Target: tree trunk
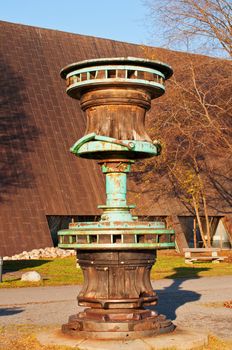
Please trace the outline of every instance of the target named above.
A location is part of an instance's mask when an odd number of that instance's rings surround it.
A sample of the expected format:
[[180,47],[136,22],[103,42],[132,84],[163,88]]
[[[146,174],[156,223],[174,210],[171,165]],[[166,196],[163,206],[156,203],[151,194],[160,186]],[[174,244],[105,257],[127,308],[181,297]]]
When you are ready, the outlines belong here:
[[200,232],[201,237],[204,245],[204,247],[208,247],[207,243],[204,236],[204,233],[200,217],[198,208],[197,203],[194,197],[193,198],[193,204],[196,215],[198,225]]
[[202,180],[200,174],[198,166],[196,160],[195,161],[195,168],[196,166],[198,180],[200,185],[201,191],[200,191],[203,203],[204,213],[206,223],[206,227],[207,243],[208,247],[211,247],[211,243],[210,226],[208,212],[206,197],[204,193]]
[[208,247],[211,247],[211,243],[210,226],[208,214],[208,211],[205,195],[202,193],[203,204],[205,217],[206,222],[206,226],[207,240]]
[[193,232],[194,244],[194,248],[198,247],[197,246],[197,242],[196,231],[196,217],[194,217],[193,226]]

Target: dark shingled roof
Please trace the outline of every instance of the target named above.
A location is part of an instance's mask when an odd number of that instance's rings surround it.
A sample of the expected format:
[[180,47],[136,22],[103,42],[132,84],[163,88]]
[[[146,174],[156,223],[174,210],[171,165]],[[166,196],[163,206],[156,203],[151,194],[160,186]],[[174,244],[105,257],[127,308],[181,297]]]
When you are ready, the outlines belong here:
[[[0,202],[1,208],[0,215],[1,219],[0,232],[0,255],[11,255],[18,252],[52,245],[46,215],[93,215],[98,214],[97,205],[105,203],[104,188],[104,180],[99,167],[95,162],[82,159],[76,159],[68,150],[78,138],[83,136],[85,129],[85,118],[77,102],[66,95],[64,82],[60,77],[59,73],[62,68],[73,62],[102,57],[144,57],[144,48],[138,45],[115,41],[16,24],[1,22],[1,89],[2,93],[1,104],[0,131],[1,160],[0,177]],[[153,215],[165,215],[173,212],[173,203],[154,203],[146,213]],[[158,59],[172,65],[174,69],[178,62],[172,62],[172,52],[160,49],[154,49]],[[178,57],[183,57],[181,53],[177,53]]]

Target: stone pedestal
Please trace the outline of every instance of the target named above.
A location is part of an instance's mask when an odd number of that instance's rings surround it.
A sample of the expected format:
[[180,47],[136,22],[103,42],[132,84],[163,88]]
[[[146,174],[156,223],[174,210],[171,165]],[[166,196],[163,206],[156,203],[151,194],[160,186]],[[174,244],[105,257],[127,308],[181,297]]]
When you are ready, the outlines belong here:
[[80,332],[87,335],[92,338],[103,338],[108,337],[112,339],[123,338],[133,338],[169,332],[174,329],[173,324],[162,315],[158,315],[155,311],[147,310],[143,307],[156,305],[158,299],[156,293],[153,291],[150,280],[150,271],[157,255],[155,250],[98,251],[77,251],[78,262],[84,274],[84,285],[77,299],[79,305],[89,307],[85,311],[76,315],[70,316],[68,323],[62,326],[63,332],[75,336]]

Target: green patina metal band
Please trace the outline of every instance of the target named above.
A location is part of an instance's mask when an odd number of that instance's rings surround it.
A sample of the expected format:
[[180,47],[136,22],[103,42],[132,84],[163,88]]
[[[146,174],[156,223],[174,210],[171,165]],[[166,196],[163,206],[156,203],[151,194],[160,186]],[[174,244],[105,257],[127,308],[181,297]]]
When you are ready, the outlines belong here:
[[[123,86],[123,84],[136,86],[145,87],[153,89],[161,89],[163,94],[165,91],[165,86],[155,81],[150,81],[142,79],[132,79],[120,78],[122,79],[118,79],[117,84],[121,83]],[[70,84],[66,90],[67,92],[68,93],[74,89],[77,90],[77,88],[92,86],[106,85],[110,83],[110,80],[115,81],[115,79],[111,79],[107,78],[109,79],[101,79],[87,80]]]
[[65,67],[61,70],[60,74],[63,79],[66,79],[67,75],[71,72],[75,70],[84,68],[89,67],[97,67],[95,66],[101,67],[105,65],[109,66],[113,66],[117,65],[122,67],[123,66],[128,65],[133,67],[137,66],[145,68],[147,67],[160,72],[165,75],[165,79],[169,79],[172,76],[173,72],[171,67],[165,63],[155,60],[141,58],[135,57],[112,57],[110,58],[99,58],[95,59],[85,60],[78,62],[73,63]]
[[60,230],[58,234],[59,235],[84,235],[82,236],[91,235],[117,235],[121,234],[126,235],[167,235],[174,234],[174,230],[167,229],[149,228],[138,229],[137,227],[133,229],[122,228],[113,230],[114,229],[109,229],[103,230],[100,228],[95,227],[95,228],[84,229],[84,230],[80,228],[73,228],[65,230]]
[[138,152],[149,153],[153,155],[158,155],[160,152],[160,144],[153,144],[150,142],[138,140],[125,140],[121,141],[110,137],[98,135],[95,133],[91,133],[87,135],[76,141],[76,143],[69,150],[76,155],[78,155],[81,153],[101,151],[120,151],[133,150],[134,152]]
[[[67,74],[66,79],[73,76],[73,75],[77,75],[83,73],[87,73],[87,78],[89,78],[90,80],[91,74],[91,73],[99,71],[106,71],[106,73],[109,71],[113,70],[120,71],[125,71],[125,73],[127,73],[126,71],[133,71],[146,72],[159,75],[160,76],[164,79],[165,79],[165,75],[159,71],[155,69],[141,66],[127,65],[104,65],[102,66],[94,66],[78,69],[71,72]],[[114,80],[117,79],[117,75],[114,79]]]
[[119,209],[122,210],[128,210],[136,208],[136,205],[132,205],[134,204],[130,205],[127,205],[122,207],[120,206],[116,206],[112,205],[114,206],[102,205],[98,205],[98,208],[101,209],[108,209],[112,211],[119,210]]
[[113,243],[107,244],[99,244],[95,243],[85,244],[75,244],[77,243],[71,244],[64,244],[60,243],[58,247],[68,249],[95,250],[112,250],[110,249],[116,250],[135,249],[133,250],[149,249],[153,250],[156,249],[160,249],[175,248],[175,244],[176,243],[173,242],[169,243],[141,243],[121,244]]
[[[131,149],[126,146],[115,143],[111,143],[107,141],[106,142],[102,141],[90,141],[85,143],[84,143],[80,146],[76,144],[70,149],[72,153],[73,153],[78,156],[89,153],[89,154],[93,154],[97,152],[125,152],[125,158],[127,153],[131,152]],[[135,153],[140,153],[145,155],[145,158],[147,155],[151,156],[155,156],[159,154],[160,152],[159,147],[149,142],[141,141],[128,140],[123,142],[129,142],[134,144],[133,151]]]
[[[107,230],[127,229],[125,230],[145,229],[143,230],[150,229],[165,229],[165,223],[156,221],[157,222],[143,222],[139,221],[133,222],[134,221],[126,222],[117,221],[111,222],[98,221],[96,222],[89,222],[71,223],[70,226],[70,232],[74,229],[83,230],[87,231],[93,229],[99,229],[109,231]],[[67,230],[62,230],[58,232],[66,231]]]

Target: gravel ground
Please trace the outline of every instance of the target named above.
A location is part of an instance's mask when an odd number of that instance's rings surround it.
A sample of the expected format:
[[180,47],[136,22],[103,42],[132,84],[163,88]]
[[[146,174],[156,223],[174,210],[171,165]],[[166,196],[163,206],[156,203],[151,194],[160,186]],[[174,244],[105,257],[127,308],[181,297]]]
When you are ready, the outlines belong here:
[[[226,276],[222,277],[205,277],[190,279],[168,279],[153,281],[153,285],[159,296],[159,304],[155,309],[164,314],[174,321],[175,325],[187,328],[206,330],[222,338],[228,339],[232,339],[232,309],[227,309],[223,306],[223,302],[232,299],[232,276]],[[60,325],[67,322],[68,316],[82,309],[77,306],[76,299],[80,286],[60,286],[56,287],[44,287],[9,289],[0,289],[0,325],[19,324],[52,325]]]

